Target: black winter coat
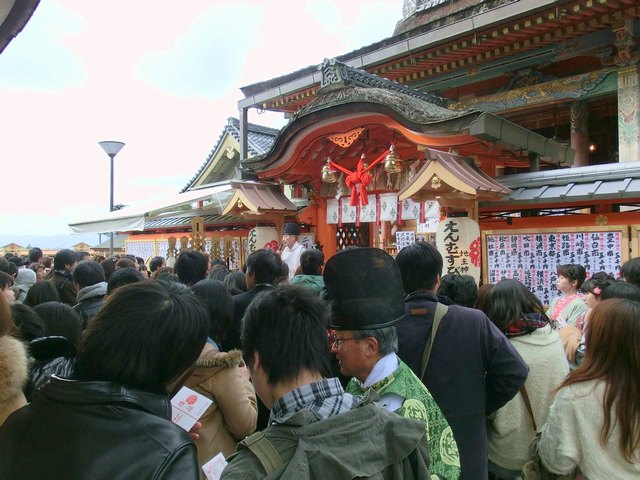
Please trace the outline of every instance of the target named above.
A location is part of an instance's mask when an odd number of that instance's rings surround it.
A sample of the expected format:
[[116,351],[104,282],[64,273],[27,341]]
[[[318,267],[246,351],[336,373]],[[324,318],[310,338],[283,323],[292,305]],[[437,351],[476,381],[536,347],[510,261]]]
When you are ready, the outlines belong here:
[[29,342],[29,354],[34,360],[30,368],[30,372],[29,379],[24,390],[25,396],[30,402],[34,392],[44,385],[51,376],[55,375],[59,377],[66,378],[71,377],[75,363],[76,349],[72,343],[66,338],[62,336],[50,336],[37,338]]
[[54,377],[37,392],[32,403],[16,411],[9,417],[0,431],[0,479],[39,480],[45,478],[49,480],[129,480],[133,479],[162,480],[174,479],[195,480],[200,476],[195,446],[187,432],[170,422],[171,408],[167,395],[146,392],[110,382],[80,382]]
[[[516,395],[528,376],[528,366],[502,332],[498,330],[482,311],[455,305],[451,305],[442,320],[435,337],[427,370],[421,379],[435,399],[452,429],[459,450],[462,470],[460,480],[481,480],[487,478],[487,447],[486,416],[500,408]],[[420,377],[423,352],[431,331],[438,298],[432,292],[420,292],[409,295],[405,300],[405,318],[396,325],[399,343],[398,356]]]

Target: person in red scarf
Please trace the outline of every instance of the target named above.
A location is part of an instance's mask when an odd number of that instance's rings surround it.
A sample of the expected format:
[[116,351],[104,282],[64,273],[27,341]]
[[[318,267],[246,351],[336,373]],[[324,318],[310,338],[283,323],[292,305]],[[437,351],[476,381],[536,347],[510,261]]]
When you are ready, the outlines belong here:
[[491,293],[487,315],[491,320],[506,336],[529,367],[529,374],[521,393],[517,395],[490,417],[487,426],[488,433],[489,471],[495,477],[506,480],[520,478],[521,469],[529,458],[529,447],[535,435],[534,425],[523,398],[522,392],[526,389],[536,424],[541,426],[546,420],[549,409],[555,397],[555,388],[569,372],[569,367],[558,333],[552,326],[539,299],[522,283],[514,279],[506,279],[497,283]]

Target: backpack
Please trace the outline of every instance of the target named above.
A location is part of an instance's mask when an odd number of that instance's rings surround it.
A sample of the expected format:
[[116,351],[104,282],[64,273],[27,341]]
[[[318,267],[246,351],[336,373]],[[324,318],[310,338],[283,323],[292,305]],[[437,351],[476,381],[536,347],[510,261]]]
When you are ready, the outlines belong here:
[[338,480],[360,478],[380,479],[389,477],[389,473],[393,471],[393,478],[405,479],[430,478],[428,449],[425,437],[424,423],[404,418],[384,410],[374,403],[368,403],[347,412],[320,420],[313,411],[301,410],[282,423],[270,426],[263,432],[256,432],[239,443],[237,452],[228,460],[231,467],[236,455],[246,448],[256,457],[266,474],[252,478],[295,480],[315,478],[320,471],[323,477]]

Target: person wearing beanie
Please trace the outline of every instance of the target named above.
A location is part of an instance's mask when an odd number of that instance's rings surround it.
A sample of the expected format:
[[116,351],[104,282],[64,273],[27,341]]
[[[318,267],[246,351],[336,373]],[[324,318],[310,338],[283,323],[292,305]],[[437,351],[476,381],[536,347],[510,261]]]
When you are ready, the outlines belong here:
[[19,270],[15,280],[15,286],[19,288],[19,293],[16,299],[19,302],[23,302],[26,297],[28,291],[32,285],[36,283],[37,277],[36,272],[28,268],[19,269]]
[[291,280],[295,274],[300,264],[300,257],[305,248],[298,241],[298,237],[300,234],[300,225],[297,223],[286,223],[284,226],[282,241],[284,245],[281,255],[282,261],[288,265],[288,279]]
[[99,311],[102,307],[107,291],[108,285],[105,279],[105,274],[104,269],[101,264],[92,260],[85,260],[78,263],[77,267],[73,270],[73,278],[78,290],[77,303],[73,308],[74,312],[78,315],[82,323],[82,328],[85,329],[88,323]]

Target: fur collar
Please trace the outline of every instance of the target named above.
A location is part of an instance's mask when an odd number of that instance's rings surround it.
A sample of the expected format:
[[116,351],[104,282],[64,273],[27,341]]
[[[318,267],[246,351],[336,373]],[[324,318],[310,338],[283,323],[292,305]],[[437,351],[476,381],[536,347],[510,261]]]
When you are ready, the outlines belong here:
[[29,365],[26,352],[26,348],[22,342],[10,336],[0,337],[0,402],[4,402],[14,397],[17,393],[21,393],[21,389],[27,378]]
[[240,350],[232,350],[228,352],[219,352],[213,349],[207,352],[196,361],[195,366],[198,368],[212,368],[219,367],[226,368],[238,366],[244,366],[244,362],[242,358],[242,354]]

